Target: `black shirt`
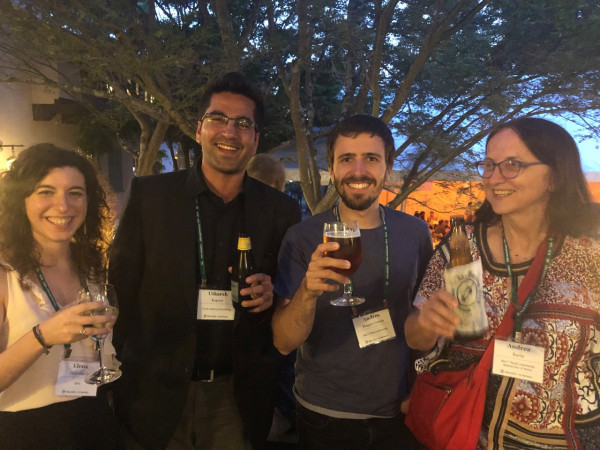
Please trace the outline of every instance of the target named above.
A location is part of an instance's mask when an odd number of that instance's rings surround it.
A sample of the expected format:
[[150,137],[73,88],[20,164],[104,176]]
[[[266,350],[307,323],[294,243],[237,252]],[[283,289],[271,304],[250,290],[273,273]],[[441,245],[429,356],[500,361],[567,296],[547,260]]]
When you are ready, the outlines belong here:
[[[230,290],[230,274],[228,269],[234,262],[237,246],[238,234],[243,231],[244,205],[245,195],[243,191],[231,201],[226,203],[209,189],[207,185],[199,164],[197,169],[202,188],[197,198],[200,209],[200,214],[205,267],[208,288]],[[197,320],[197,354],[195,363],[196,367],[206,370],[215,369],[231,368],[232,362],[233,321],[225,320]],[[201,283],[199,254],[196,249],[197,283],[198,289]]]

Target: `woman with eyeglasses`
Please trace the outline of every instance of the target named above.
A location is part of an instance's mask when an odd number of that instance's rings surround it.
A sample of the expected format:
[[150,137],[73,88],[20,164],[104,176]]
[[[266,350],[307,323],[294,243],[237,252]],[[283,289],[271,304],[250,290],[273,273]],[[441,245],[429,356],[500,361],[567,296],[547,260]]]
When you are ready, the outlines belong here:
[[[406,321],[405,332],[408,345],[415,349],[432,352],[417,362],[418,371],[435,373],[462,370],[480,359],[486,348],[493,343],[494,365],[489,378],[478,448],[598,448],[600,437],[600,217],[598,205],[593,203],[582,171],[576,142],[562,127],[541,118],[523,117],[500,125],[488,136],[485,159],[477,164],[487,198],[476,214],[475,223],[466,227],[472,254],[483,265],[483,292],[489,327],[482,340],[460,342],[453,339],[458,322],[454,309],[459,303],[445,289],[443,272],[447,262],[448,238],[440,244],[430,263],[414,303],[416,308]],[[520,352],[505,354],[507,346],[494,336],[512,301],[515,305],[509,312],[513,319],[506,340],[521,344]],[[521,285],[531,268],[530,277]],[[535,353],[537,359],[526,356]],[[500,375],[509,372],[515,376]]]

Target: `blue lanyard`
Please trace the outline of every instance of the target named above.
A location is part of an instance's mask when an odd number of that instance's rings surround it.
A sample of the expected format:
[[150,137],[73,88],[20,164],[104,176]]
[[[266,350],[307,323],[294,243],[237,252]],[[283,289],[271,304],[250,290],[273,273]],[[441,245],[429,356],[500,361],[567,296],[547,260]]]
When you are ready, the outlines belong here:
[[[55,298],[52,293],[50,288],[40,268],[36,267],[34,271],[39,282],[50,301],[56,312],[59,311],[60,308]],[[72,351],[70,342],[63,345],[64,349],[64,358],[67,359],[70,357]],[[84,278],[80,276],[80,282],[86,293],[90,293],[86,282]]]
[[[384,308],[388,308],[389,306],[390,273],[389,248],[389,239],[387,226],[386,221],[384,208],[380,205],[379,207],[379,211],[383,226],[384,234],[384,287],[383,304]],[[337,204],[334,208],[334,213],[336,220],[341,221],[339,211],[339,207]],[[352,281],[350,278],[350,283],[352,286]]]

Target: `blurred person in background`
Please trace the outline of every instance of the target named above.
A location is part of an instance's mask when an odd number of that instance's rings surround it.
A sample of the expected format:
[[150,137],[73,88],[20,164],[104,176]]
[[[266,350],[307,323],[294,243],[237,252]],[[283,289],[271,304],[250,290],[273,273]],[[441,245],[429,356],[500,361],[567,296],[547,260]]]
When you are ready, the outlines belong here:
[[286,177],[285,168],[282,162],[269,154],[264,153],[260,153],[251,158],[246,168],[248,175],[280,191],[284,192]]
[[[292,389],[294,381],[294,363],[296,359],[296,352],[294,351],[289,354],[282,356],[277,368],[277,385],[276,390],[274,419],[268,440],[279,441],[296,441],[295,431],[296,425],[296,404]],[[251,158],[246,168],[248,175],[280,191],[284,191],[286,177],[284,164],[270,154],[260,153]]]

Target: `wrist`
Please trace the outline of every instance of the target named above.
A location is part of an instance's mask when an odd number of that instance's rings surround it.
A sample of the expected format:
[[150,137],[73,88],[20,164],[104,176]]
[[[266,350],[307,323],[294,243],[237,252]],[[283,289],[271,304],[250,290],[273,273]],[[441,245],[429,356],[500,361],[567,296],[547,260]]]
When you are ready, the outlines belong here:
[[312,303],[316,304],[317,299],[324,291],[314,291],[308,288],[308,281],[305,276],[305,278],[301,287],[301,300],[305,303]]
[[32,328],[32,331],[34,336],[43,349],[45,354],[47,355],[52,347],[52,345],[48,345],[44,338],[44,337],[40,328],[40,324],[38,324]]

